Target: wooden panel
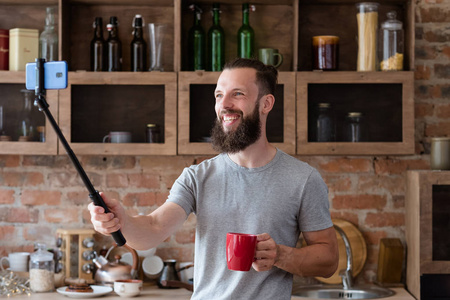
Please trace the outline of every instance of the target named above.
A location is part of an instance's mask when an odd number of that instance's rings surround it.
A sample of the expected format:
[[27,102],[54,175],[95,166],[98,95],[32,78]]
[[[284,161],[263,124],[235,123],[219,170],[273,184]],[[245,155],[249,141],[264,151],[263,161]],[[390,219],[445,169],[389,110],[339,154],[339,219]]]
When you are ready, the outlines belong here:
[[[73,71],[82,70],[90,71],[90,41],[92,40],[94,31],[92,25],[94,21],[95,17],[103,17],[103,34],[106,41],[108,34],[105,28],[108,23],[111,16],[117,16],[119,21],[119,38],[122,43],[122,55],[123,59],[122,68],[123,71],[130,71],[130,45],[133,38],[132,31],[132,22],[136,14],[141,14],[145,24],[152,23],[157,23],[168,24],[164,35],[163,56],[163,66],[165,71],[174,71],[174,12],[173,1],[161,2],[163,1],[116,1],[112,3],[109,1],[75,1],[63,0],[62,5],[62,14],[65,18],[61,20],[64,39],[62,52],[63,54],[63,59],[69,61],[69,70]],[[148,27],[144,25],[144,38],[147,43],[147,68],[149,64],[149,40]],[[164,5],[158,5],[162,3],[167,3]]]
[[[60,118],[62,130],[75,153],[83,154],[134,155],[172,155],[176,154],[176,117],[177,113],[176,104],[176,74],[167,72],[159,73],[152,72],[140,73],[129,72],[103,73],[99,77],[97,73],[91,72],[69,72],[69,85],[68,89],[60,91]],[[73,143],[71,138],[72,130],[72,118],[73,112],[71,112],[72,104],[71,105],[72,85],[124,85],[124,90],[129,85],[164,85],[164,106],[163,110],[164,118],[164,124],[162,127],[164,138],[164,143],[153,144],[145,143],[128,143],[124,144],[94,143],[89,142],[85,143]],[[133,99],[123,98],[124,103],[128,102],[132,103]],[[153,101],[152,95],[146,95],[148,101]],[[106,106],[101,114],[108,114],[108,109]],[[126,105],[123,107],[132,107]]]
[[[297,39],[297,30],[298,10],[295,10],[297,0],[290,1],[277,1],[276,3],[267,1],[262,1],[250,2],[255,6],[256,10],[250,13],[250,26],[254,29],[255,35],[255,56],[257,58],[258,48],[277,48],[283,56],[283,63],[278,69],[281,71],[293,71],[296,64],[293,57],[296,52],[297,44],[293,44]],[[225,61],[231,60],[237,56],[237,34],[238,30],[242,24],[242,3],[245,1],[226,1],[221,3],[221,24],[225,33]],[[187,50],[188,44],[187,39],[189,30],[193,24],[193,13],[189,10],[188,6],[193,3],[198,3],[198,1],[188,0],[182,1],[181,14],[182,18],[181,27],[181,64],[182,70],[187,70]],[[212,1],[202,1],[200,5],[203,11],[202,20],[202,26],[206,34],[212,24],[212,19],[209,13],[212,8]]]
[[[202,132],[203,136],[209,132],[208,126],[212,126],[210,121],[215,119],[213,91],[221,72],[207,72],[200,71],[196,72],[179,72],[179,94],[178,92],[179,101],[178,107],[179,111],[178,132],[178,154],[216,154],[209,143],[197,141],[201,139],[201,134],[192,138],[192,129],[191,118],[196,117],[192,122],[203,122],[199,125],[207,128]],[[279,142],[271,142],[274,146],[288,153],[295,154],[295,72],[279,72],[277,91],[281,94],[275,96],[281,104],[277,111],[273,110],[269,115],[268,124],[268,136],[270,141],[279,139]],[[191,99],[192,93],[191,86],[196,85],[204,85],[206,90],[211,91],[211,104],[207,103],[210,111],[209,116],[201,115],[194,116],[190,110],[192,106]],[[201,100],[204,104],[206,95]],[[269,126],[277,126],[273,130]],[[283,136],[276,136],[281,132]],[[203,121],[207,118],[206,125]],[[269,135],[274,132],[274,136]],[[272,113],[273,119],[270,119]]]
[[[25,88],[25,72],[0,71],[0,89],[3,97],[0,100],[0,105],[4,106],[5,119],[5,123],[10,124],[8,120],[9,116],[16,120],[19,112],[18,109],[21,109],[23,101],[23,95],[21,95],[20,90]],[[33,110],[32,114],[40,120],[45,123],[46,142],[20,142],[16,141],[6,142],[0,142],[0,154],[9,154],[40,155],[40,154],[49,155],[57,153],[57,138],[55,133],[42,113],[38,111],[38,108],[33,106]],[[46,99],[49,105],[49,109],[56,121],[58,117],[58,91],[49,91],[47,93]],[[16,132],[6,133],[13,137],[17,136]],[[11,127],[7,129],[11,131],[15,129]]]
[[[327,154],[346,155],[366,155],[389,154],[410,154],[414,153],[414,123],[413,88],[413,72],[318,72],[299,72],[297,75],[297,153],[309,155]],[[362,142],[358,143],[338,142],[328,142],[320,143],[308,142],[308,116],[312,113],[308,111],[308,85],[317,83],[332,84],[402,84],[402,97],[401,101],[402,109],[402,141],[396,142]],[[370,100],[366,103],[370,107]]]
[[[362,1],[310,1],[300,0],[299,5],[299,33],[298,58],[300,71],[312,71],[312,47],[311,45],[312,37],[318,35],[334,35],[339,36],[339,71],[352,71],[356,70],[357,53],[357,23],[356,16],[357,12],[355,4]],[[405,51],[404,70],[412,70],[414,66],[414,3],[410,0],[403,1],[381,1],[379,6],[378,23],[380,24],[387,19],[386,13],[392,10],[397,11],[397,19],[403,22],[405,33]]]

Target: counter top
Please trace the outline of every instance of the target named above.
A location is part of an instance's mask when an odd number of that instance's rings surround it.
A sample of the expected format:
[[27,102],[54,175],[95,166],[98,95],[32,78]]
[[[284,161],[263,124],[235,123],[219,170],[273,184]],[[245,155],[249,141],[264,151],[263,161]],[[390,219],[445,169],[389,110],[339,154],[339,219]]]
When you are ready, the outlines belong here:
[[[143,292],[137,297],[133,297],[136,299],[142,298],[159,300],[172,299],[190,299],[192,292],[188,291],[184,289],[160,289],[155,286],[145,286]],[[40,300],[44,299],[49,300],[60,300],[71,299],[56,292],[51,293],[34,293],[29,296],[25,295],[20,295],[12,297],[10,299],[20,300],[24,299],[33,300]],[[397,293],[393,296],[382,299],[397,300],[415,300],[405,289],[401,288],[393,288],[391,289]],[[113,299],[117,300],[122,298],[113,292],[110,293],[104,296],[98,297],[99,300]],[[312,298],[304,298],[296,296],[292,296],[291,300],[315,300]]]

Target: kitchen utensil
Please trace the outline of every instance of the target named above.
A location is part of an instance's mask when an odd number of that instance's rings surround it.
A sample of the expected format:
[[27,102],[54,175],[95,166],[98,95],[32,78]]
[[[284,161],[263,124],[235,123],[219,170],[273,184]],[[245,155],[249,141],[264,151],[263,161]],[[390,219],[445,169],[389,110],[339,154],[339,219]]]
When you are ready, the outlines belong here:
[[132,253],[133,257],[133,265],[131,266],[128,264],[120,262],[120,255],[116,255],[114,261],[110,262],[104,257],[100,256],[94,259],[94,262],[98,268],[95,277],[96,282],[105,285],[113,286],[115,280],[119,280],[132,279],[135,277],[138,266],[139,261],[137,253],[134,249],[125,244],[124,247]]
[[176,281],[180,282],[180,277],[179,279],[178,273],[176,269],[176,261],[175,259],[171,259],[169,260],[165,260],[164,263],[164,267],[162,271],[162,273],[157,283],[160,288],[177,288],[179,287],[171,286],[164,286],[162,285],[162,281]]

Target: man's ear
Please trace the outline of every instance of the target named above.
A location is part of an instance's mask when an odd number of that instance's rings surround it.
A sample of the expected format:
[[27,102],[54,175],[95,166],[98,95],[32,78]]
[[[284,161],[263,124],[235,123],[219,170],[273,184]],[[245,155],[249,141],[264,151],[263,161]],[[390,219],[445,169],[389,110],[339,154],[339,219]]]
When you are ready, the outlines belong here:
[[271,94],[266,94],[268,95],[264,95],[262,101],[261,105],[262,109],[262,113],[267,115],[272,109],[274,105],[275,101],[275,99],[273,95]]

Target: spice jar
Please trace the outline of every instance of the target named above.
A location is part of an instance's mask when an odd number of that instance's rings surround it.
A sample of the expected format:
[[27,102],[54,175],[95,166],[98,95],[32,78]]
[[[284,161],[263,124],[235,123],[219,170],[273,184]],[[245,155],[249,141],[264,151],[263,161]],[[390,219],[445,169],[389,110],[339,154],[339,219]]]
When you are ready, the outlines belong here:
[[376,71],[377,53],[376,53],[378,21],[378,3],[370,2],[364,2],[362,3],[357,3],[356,6],[358,11],[357,15],[358,39],[357,71]]
[[360,112],[349,112],[345,118],[344,131],[344,140],[348,142],[358,142],[367,141],[367,133],[365,121],[363,114]]
[[54,273],[55,267],[54,265],[53,254],[47,251],[45,244],[37,244],[37,250],[30,255],[29,271],[30,275],[30,287],[33,292],[48,292],[53,291],[55,287],[54,280]]
[[156,124],[147,124],[146,133],[146,142],[149,143],[160,143],[160,129],[158,125]]
[[379,51],[378,55],[380,62],[380,71],[399,71],[403,70],[404,50],[404,35],[402,27],[402,22],[396,19],[396,11],[391,11],[387,13],[387,20],[381,24],[379,35]]
[[315,123],[316,137],[316,142],[328,142],[335,141],[335,120],[333,112],[332,112],[330,103],[318,103],[318,115]]

